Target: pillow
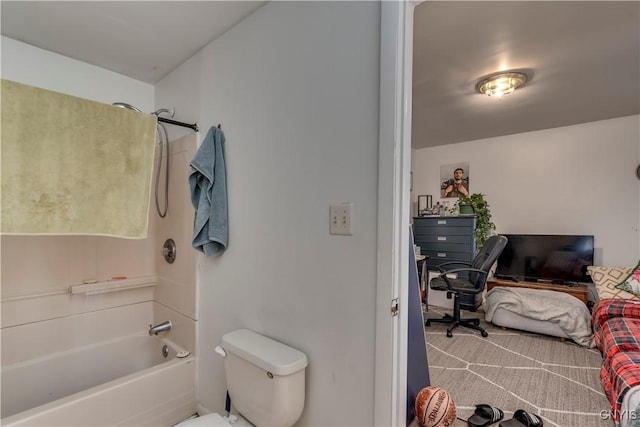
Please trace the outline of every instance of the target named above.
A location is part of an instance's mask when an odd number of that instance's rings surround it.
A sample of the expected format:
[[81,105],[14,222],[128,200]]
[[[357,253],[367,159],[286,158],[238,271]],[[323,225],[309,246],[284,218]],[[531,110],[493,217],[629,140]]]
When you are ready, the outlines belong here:
[[588,266],[587,269],[594,283],[599,299],[612,298],[616,298],[636,300],[640,300],[638,296],[624,290],[616,288],[616,286],[626,279],[633,271],[635,267],[614,267]]
[[640,261],[615,288],[632,293],[637,296],[640,296]]

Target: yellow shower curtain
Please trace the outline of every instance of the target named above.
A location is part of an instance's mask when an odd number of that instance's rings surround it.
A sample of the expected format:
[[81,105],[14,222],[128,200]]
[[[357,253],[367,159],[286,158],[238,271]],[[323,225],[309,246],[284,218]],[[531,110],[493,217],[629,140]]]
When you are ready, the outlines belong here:
[[98,235],[140,239],[147,237],[149,199],[152,175],[156,125],[155,115],[141,113],[2,79],[0,114],[1,165],[0,230],[3,234],[58,235]]

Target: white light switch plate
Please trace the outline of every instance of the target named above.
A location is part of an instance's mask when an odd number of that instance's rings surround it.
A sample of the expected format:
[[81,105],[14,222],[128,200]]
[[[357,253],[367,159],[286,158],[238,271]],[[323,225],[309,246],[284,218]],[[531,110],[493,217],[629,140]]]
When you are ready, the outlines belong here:
[[342,203],[338,204],[334,204],[330,205],[330,226],[329,230],[331,235],[352,235],[352,213],[353,207],[351,203]]

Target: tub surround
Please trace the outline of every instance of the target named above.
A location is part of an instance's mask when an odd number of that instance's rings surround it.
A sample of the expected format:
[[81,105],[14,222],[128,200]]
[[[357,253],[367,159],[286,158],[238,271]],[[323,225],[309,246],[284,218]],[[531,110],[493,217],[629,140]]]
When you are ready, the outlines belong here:
[[[153,208],[149,214],[149,238],[141,240],[88,236],[2,236],[2,304],[1,310],[2,370],[8,371],[19,363],[71,354],[77,351],[139,334],[148,338],[149,325],[171,320],[173,329],[157,336],[168,337],[176,345],[190,352],[191,356],[128,375],[125,379],[115,380],[23,413],[1,420],[3,425],[173,425],[195,412],[195,345],[197,313],[196,308],[196,253],[190,246],[193,223],[193,212],[186,183],[191,159],[197,146],[198,134],[191,134],[170,143],[169,209],[166,218],[160,218]],[[170,237],[177,243],[177,258],[173,264],[166,263],[161,254],[162,241]],[[66,376],[66,381],[73,384],[75,376],[83,380],[86,374],[74,373]],[[149,374],[148,369],[168,373],[157,378]],[[149,389],[161,393],[155,397],[147,396]],[[82,283],[89,278],[99,278],[97,283]],[[128,277],[123,280],[106,280],[118,276]]]
[[[186,417],[195,410],[195,370],[194,355],[162,363],[160,342],[164,340],[173,349],[172,356],[182,349],[193,353],[196,338],[190,331],[195,329],[194,321],[158,303],[149,301],[11,327],[2,329],[2,394],[14,399],[3,399],[2,425],[114,425],[122,422],[138,425],[168,425]],[[157,323],[170,319],[175,327],[152,338],[148,334],[149,324]],[[48,395],[63,398],[56,402],[45,402]],[[109,398],[108,413],[103,413],[104,398]],[[76,369],[91,366],[101,366],[82,373]],[[149,410],[159,404],[165,405],[158,413]],[[149,399],[148,395],[155,395],[157,389],[160,393],[154,399]],[[165,410],[166,419],[156,417]],[[12,414],[17,410],[28,411],[18,415]],[[29,409],[33,405],[43,405],[39,408]],[[94,418],[86,418],[87,414],[94,414]]]
[[[156,244],[151,253],[154,258],[154,274],[159,277],[155,294],[156,301],[192,319],[198,320],[196,305],[196,262],[197,252],[192,248],[191,243],[193,231],[194,210],[191,204],[188,182],[190,171],[189,163],[195,155],[200,134],[192,133],[170,142],[170,160],[169,165],[170,175],[168,212],[165,218],[159,218],[154,208],[150,218],[155,224],[155,238]],[[164,241],[169,238],[173,239],[177,247],[176,260],[170,264],[165,261],[160,250]]]
[[73,285],[69,287],[69,293],[73,295],[79,294],[90,295],[95,295],[105,293],[155,286],[158,279],[152,276],[147,277],[133,278],[123,277],[102,282],[95,281],[95,282]]
[[[2,415],[6,417],[100,385],[157,365],[175,358],[178,351],[183,351],[168,340],[137,333],[132,335],[75,347],[69,350],[52,353],[44,357],[36,357],[3,366],[2,379],[3,398],[2,403]],[[163,344],[170,350],[165,361],[162,352]]]
[[196,331],[196,321],[173,309],[157,302],[152,305],[152,316],[154,325],[168,320],[172,322],[171,338],[176,344],[192,353],[195,353]]
[[[179,347],[174,347],[166,361],[158,364],[158,356],[147,355],[148,361],[144,360],[145,354],[154,351],[160,355],[162,343],[173,346],[171,342],[142,335],[138,335],[102,344],[72,353],[60,355],[22,368],[34,370],[36,381],[25,382],[9,370],[7,382],[18,400],[6,402],[7,409],[3,408],[3,414],[32,403],[39,405],[1,419],[3,426],[101,426],[124,425],[149,426],[171,426],[194,413],[195,404],[195,360],[193,355],[182,358],[175,357]],[[91,358],[94,364],[103,362],[99,356],[104,352],[119,351],[121,355],[111,354],[112,359],[127,362],[113,371],[113,376],[125,371],[128,375],[102,383],[105,379],[93,376],[88,372],[81,376],[83,384],[74,384],[81,389],[84,384],[101,383],[96,386],[70,394],[50,402],[42,403],[50,395],[69,393],[73,385],[68,380],[42,384],[42,371],[51,371],[52,364],[57,369],[64,369],[65,359],[72,359],[65,364],[73,363],[74,354]],[[150,340],[154,346],[139,354],[131,350],[131,340]],[[62,383],[67,389],[59,391],[49,388]],[[67,376],[75,373],[59,372],[59,375]],[[92,373],[104,371],[95,369]],[[143,369],[132,373],[139,368]]]
[[2,341],[1,356],[2,367],[24,361],[42,357],[47,357],[52,354],[71,351],[74,347],[83,347],[147,331],[149,323],[153,323],[153,302],[148,301],[140,303],[111,308],[70,316],[3,328],[1,337]]
[[2,331],[8,328],[32,323],[58,319],[117,307],[154,301],[154,287],[145,287],[99,295],[71,295],[67,289],[52,292],[20,297],[10,297],[2,300],[1,307]]

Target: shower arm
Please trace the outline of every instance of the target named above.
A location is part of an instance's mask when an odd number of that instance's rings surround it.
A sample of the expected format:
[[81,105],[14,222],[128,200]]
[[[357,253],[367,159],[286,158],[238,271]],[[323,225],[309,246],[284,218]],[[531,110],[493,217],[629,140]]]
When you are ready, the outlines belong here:
[[199,129],[197,123],[191,124],[186,123],[177,121],[170,119],[158,116],[158,121],[173,125],[189,128],[197,132],[199,131]]

